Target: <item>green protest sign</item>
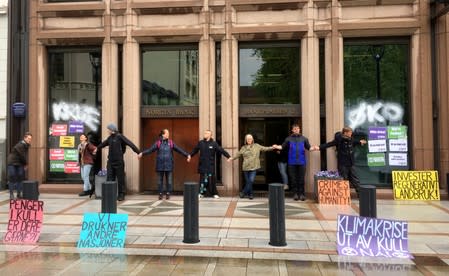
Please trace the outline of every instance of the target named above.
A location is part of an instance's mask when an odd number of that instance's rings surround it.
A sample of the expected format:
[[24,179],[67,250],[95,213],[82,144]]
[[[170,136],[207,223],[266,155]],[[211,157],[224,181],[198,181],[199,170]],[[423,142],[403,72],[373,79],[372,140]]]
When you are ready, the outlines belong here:
[[369,167],[377,167],[384,166],[386,165],[385,158],[385,153],[368,153],[367,156],[367,162]]

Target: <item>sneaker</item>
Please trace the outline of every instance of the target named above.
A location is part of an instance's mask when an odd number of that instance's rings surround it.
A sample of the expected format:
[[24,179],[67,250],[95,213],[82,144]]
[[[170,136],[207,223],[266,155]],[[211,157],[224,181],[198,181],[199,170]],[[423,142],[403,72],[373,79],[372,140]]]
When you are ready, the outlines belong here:
[[219,199],[220,198],[217,194],[213,196],[215,199]]
[[163,197],[162,193],[160,193],[158,198],[160,199],[158,200],[162,200],[163,198]]
[[240,198],[244,198],[245,197],[245,193],[244,192],[240,192],[239,195]]
[[253,200],[254,196],[253,198],[253,194],[250,194],[249,197],[250,200]]
[[301,194],[303,195],[300,195],[299,199],[302,201],[305,201],[306,199],[305,195]]
[[294,199],[296,201],[300,200],[299,199],[299,198],[298,194],[294,194],[293,200]]
[[170,194],[168,192],[166,195],[166,200],[170,199]]

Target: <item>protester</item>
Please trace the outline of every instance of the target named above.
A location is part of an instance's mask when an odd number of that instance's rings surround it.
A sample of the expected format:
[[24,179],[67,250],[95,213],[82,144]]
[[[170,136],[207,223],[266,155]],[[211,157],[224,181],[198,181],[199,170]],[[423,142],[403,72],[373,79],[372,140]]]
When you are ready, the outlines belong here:
[[94,191],[94,190],[90,182],[90,173],[95,161],[95,156],[94,152],[96,151],[96,147],[89,142],[87,135],[83,133],[80,136],[80,143],[78,146],[78,151],[79,161],[81,172],[81,177],[83,181],[83,192],[79,193],[79,196],[84,196],[88,195],[91,197]]
[[310,150],[311,148],[308,139],[300,133],[300,128],[298,124],[292,124],[292,134],[286,138],[282,146],[279,146],[276,148],[280,150],[284,149],[288,149],[288,158],[287,162],[288,166],[288,173],[290,178],[291,186],[290,188],[294,191],[294,199],[295,201],[299,200],[304,201],[306,200],[305,193],[305,177],[306,161],[305,150]]
[[27,170],[28,160],[28,150],[31,144],[32,139],[32,135],[30,132],[26,132],[23,137],[23,139],[15,145],[10,153],[7,158],[7,163],[8,183],[10,194],[10,199],[15,199],[14,194],[14,190],[18,191],[17,192],[17,198],[22,198],[23,185],[23,181],[25,177],[25,171]]
[[111,123],[106,127],[109,133],[109,137],[104,141],[97,146],[97,150],[100,150],[108,145],[109,148],[107,166],[107,181],[115,181],[117,177],[118,187],[118,201],[123,201],[125,198],[126,186],[125,188],[124,161],[123,157],[126,150],[126,146],[129,146],[135,153],[139,154],[140,152],[138,148],[128,139],[123,135],[119,133],[116,124]]
[[262,146],[258,143],[254,143],[254,137],[250,134],[245,135],[245,140],[244,144],[239,151],[234,157],[228,159],[228,163],[243,156],[242,172],[243,171],[245,179],[245,186],[243,190],[239,194],[240,198],[244,198],[246,195],[251,201],[253,198],[253,190],[252,186],[257,172],[257,169],[261,168],[260,161],[260,152],[265,151],[270,151],[274,149],[276,145],[269,147]]
[[[199,197],[208,196],[212,196],[218,199],[219,197],[216,187],[215,170],[215,160],[217,153],[223,155],[227,158],[231,158],[230,157],[229,153],[222,148],[217,142],[212,139],[212,130],[205,130],[204,133],[203,140],[200,140],[193,150],[191,151],[190,156],[192,157],[200,152],[199,158],[198,171],[200,175],[200,186]],[[190,161],[190,158],[187,159]]]
[[282,179],[282,183],[284,184],[284,190],[288,190],[289,186],[288,173],[287,175],[288,157],[288,148],[284,148],[280,150],[276,150],[277,163],[278,169]]
[[351,127],[345,126],[342,131],[336,133],[333,140],[327,143],[319,145],[313,148],[317,150],[323,150],[335,146],[337,153],[337,161],[338,171],[341,177],[342,177],[346,180],[349,180],[350,183],[355,189],[358,196],[359,192],[360,182],[358,177],[355,172],[354,165],[354,153],[353,148],[358,145],[364,145],[367,143],[365,139],[357,140],[353,140],[353,131]]
[[163,199],[163,181],[165,175],[166,181],[166,199],[168,200],[173,190],[173,178],[172,173],[174,166],[174,161],[173,150],[184,156],[189,158],[188,153],[181,148],[176,145],[169,137],[169,133],[168,129],[163,129],[160,134],[160,139],[154,143],[151,147],[143,151],[138,155],[139,159],[144,155],[157,151],[156,162],[156,171],[158,174],[158,182],[159,200]]

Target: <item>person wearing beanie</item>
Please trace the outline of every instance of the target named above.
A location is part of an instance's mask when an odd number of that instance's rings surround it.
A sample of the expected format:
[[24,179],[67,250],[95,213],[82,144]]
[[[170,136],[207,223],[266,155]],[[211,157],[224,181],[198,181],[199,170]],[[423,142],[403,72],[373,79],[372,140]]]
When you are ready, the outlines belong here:
[[126,189],[125,184],[124,165],[124,161],[123,157],[126,150],[126,146],[129,146],[135,153],[139,154],[140,152],[136,145],[119,132],[117,126],[113,123],[107,124],[107,129],[109,133],[109,137],[104,141],[97,146],[97,150],[100,150],[108,145],[109,148],[107,166],[107,181],[114,181],[117,177],[118,187],[118,201],[124,201]]

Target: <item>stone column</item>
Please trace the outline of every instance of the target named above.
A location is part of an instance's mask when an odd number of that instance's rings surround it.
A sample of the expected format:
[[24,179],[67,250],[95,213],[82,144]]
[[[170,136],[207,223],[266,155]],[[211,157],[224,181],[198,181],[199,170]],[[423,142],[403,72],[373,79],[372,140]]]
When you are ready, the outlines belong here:
[[432,114],[433,116],[431,73],[431,58],[429,54],[431,52],[430,33],[430,21],[428,20],[430,11],[427,1],[420,1],[419,5],[420,11],[420,28],[412,35],[410,48],[411,48],[411,97],[411,123],[409,127],[413,127],[412,131],[408,132],[412,134],[413,148],[413,170],[429,170],[435,168],[434,159],[433,122]]
[[215,84],[215,44],[212,38],[208,38],[204,39],[201,39],[199,43],[199,133],[201,138],[204,130],[208,129],[212,130],[214,136],[215,135],[216,109]]
[[[140,48],[138,42],[131,38],[127,38],[123,47],[123,106],[122,131],[125,136],[133,142],[136,146],[140,148],[141,142],[141,121],[140,117],[141,95],[141,88],[140,59]],[[137,157],[136,153],[129,149],[125,153],[125,161],[126,181],[128,190],[132,192],[140,192],[140,162]]]
[[[102,84],[101,89],[102,109],[101,114],[102,128],[102,140],[106,139],[108,135],[106,128],[107,125],[112,122],[118,125],[118,97],[119,93],[118,88],[118,46],[116,42],[112,40],[104,42],[102,46]],[[108,150],[103,150],[102,153],[103,167],[106,167],[107,157]]]
[[[306,36],[302,39],[301,44],[301,114],[302,119],[301,128],[302,133],[308,138],[311,145],[319,144],[320,140],[320,116],[319,93],[319,39],[314,33],[313,29],[310,29]],[[305,189],[306,193],[311,193],[315,190],[313,188],[314,183],[313,178],[314,173],[320,170],[320,156],[319,152],[309,152],[307,157],[308,163],[306,173],[306,184]]]

